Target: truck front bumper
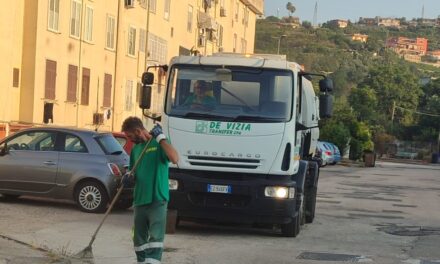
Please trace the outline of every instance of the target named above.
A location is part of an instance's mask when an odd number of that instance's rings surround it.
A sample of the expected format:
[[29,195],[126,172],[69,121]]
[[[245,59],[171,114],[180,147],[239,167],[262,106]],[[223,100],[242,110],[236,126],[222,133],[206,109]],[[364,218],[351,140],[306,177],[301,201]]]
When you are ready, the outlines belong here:
[[[241,223],[251,224],[256,223],[285,224],[291,222],[293,218],[297,216],[297,209],[299,205],[298,199],[278,199],[265,196],[264,191],[266,186],[276,186],[295,187],[295,183],[291,178],[286,176],[233,173],[188,170],[170,169],[170,179],[174,179],[178,181],[179,185],[178,189],[170,192],[170,201],[168,207],[177,211],[179,219],[201,219],[212,220],[220,222]],[[230,186],[232,191],[229,194],[208,192],[208,184]]]

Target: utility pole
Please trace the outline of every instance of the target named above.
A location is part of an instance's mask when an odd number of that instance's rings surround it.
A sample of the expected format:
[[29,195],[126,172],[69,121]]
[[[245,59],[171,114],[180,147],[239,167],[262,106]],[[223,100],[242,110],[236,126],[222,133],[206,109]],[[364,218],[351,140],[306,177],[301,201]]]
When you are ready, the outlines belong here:
[[278,39],[278,46],[277,53],[279,56],[280,53],[281,39],[287,37],[287,35],[281,35]]
[[318,2],[315,2],[314,14],[313,19],[313,25],[311,25],[315,28],[317,28],[318,7]]

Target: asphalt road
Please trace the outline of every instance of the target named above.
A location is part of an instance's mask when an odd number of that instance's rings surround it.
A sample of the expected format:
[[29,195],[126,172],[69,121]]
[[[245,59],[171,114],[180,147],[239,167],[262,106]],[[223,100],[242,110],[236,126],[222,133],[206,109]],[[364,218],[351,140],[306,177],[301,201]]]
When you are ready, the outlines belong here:
[[[436,166],[386,163],[379,163],[376,168],[358,168],[338,166],[328,166],[322,169],[319,183],[317,213],[315,223],[304,226],[298,238],[284,238],[279,235],[279,230],[255,228],[247,226],[215,225],[205,225],[183,222],[175,234],[166,237],[163,263],[183,264],[236,263],[250,264],[277,263],[315,264],[350,263],[375,263],[440,264],[440,166]],[[54,252],[66,254],[77,252],[86,246],[102,215],[87,214],[78,211],[73,203],[24,197],[14,201],[6,201],[0,197],[0,235],[7,236],[27,243],[35,247],[46,248]],[[93,248],[96,263],[135,263],[131,240],[132,210],[115,212],[108,219],[97,239]],[[14,257],[2,240],[0,236],[0,261],[9,256],[9,263],[33,263],[31,259],[27,262],[22,257],[14,262]]]

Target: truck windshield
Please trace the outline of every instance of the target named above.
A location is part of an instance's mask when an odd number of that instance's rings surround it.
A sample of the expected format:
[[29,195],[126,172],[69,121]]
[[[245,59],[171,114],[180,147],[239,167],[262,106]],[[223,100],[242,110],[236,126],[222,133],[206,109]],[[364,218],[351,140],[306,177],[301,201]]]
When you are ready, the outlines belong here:
[[216,76],[217,67],[197,66],[174,66],[172,69],[166,103],[166,113],[170,116],[197,119],[256,122],[285,122],[291,119],[292,105],[292,88],[293,80],[292,73],[286,70],[235,67],[228,67],[232,74],[232,79],[225,80]]

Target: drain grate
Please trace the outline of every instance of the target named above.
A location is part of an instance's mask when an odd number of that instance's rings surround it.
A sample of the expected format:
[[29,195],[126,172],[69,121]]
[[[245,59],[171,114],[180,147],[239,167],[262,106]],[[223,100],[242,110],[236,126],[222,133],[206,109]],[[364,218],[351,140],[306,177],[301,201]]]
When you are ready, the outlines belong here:
[[434,227],[411,226],[399,226],[393,224],[384,226],[378,228],[378,230],[386,233],[391,235],[402,236],[422,236],[435,235],[440,234],[440,228]]
[[334,253],[312,252],[302,252],[301,254],[297,256],[297,259],[311,260],[322,261],[333,261],[352,262],[371,262],[372,260],[364,256],[359,255],[343,254]]

